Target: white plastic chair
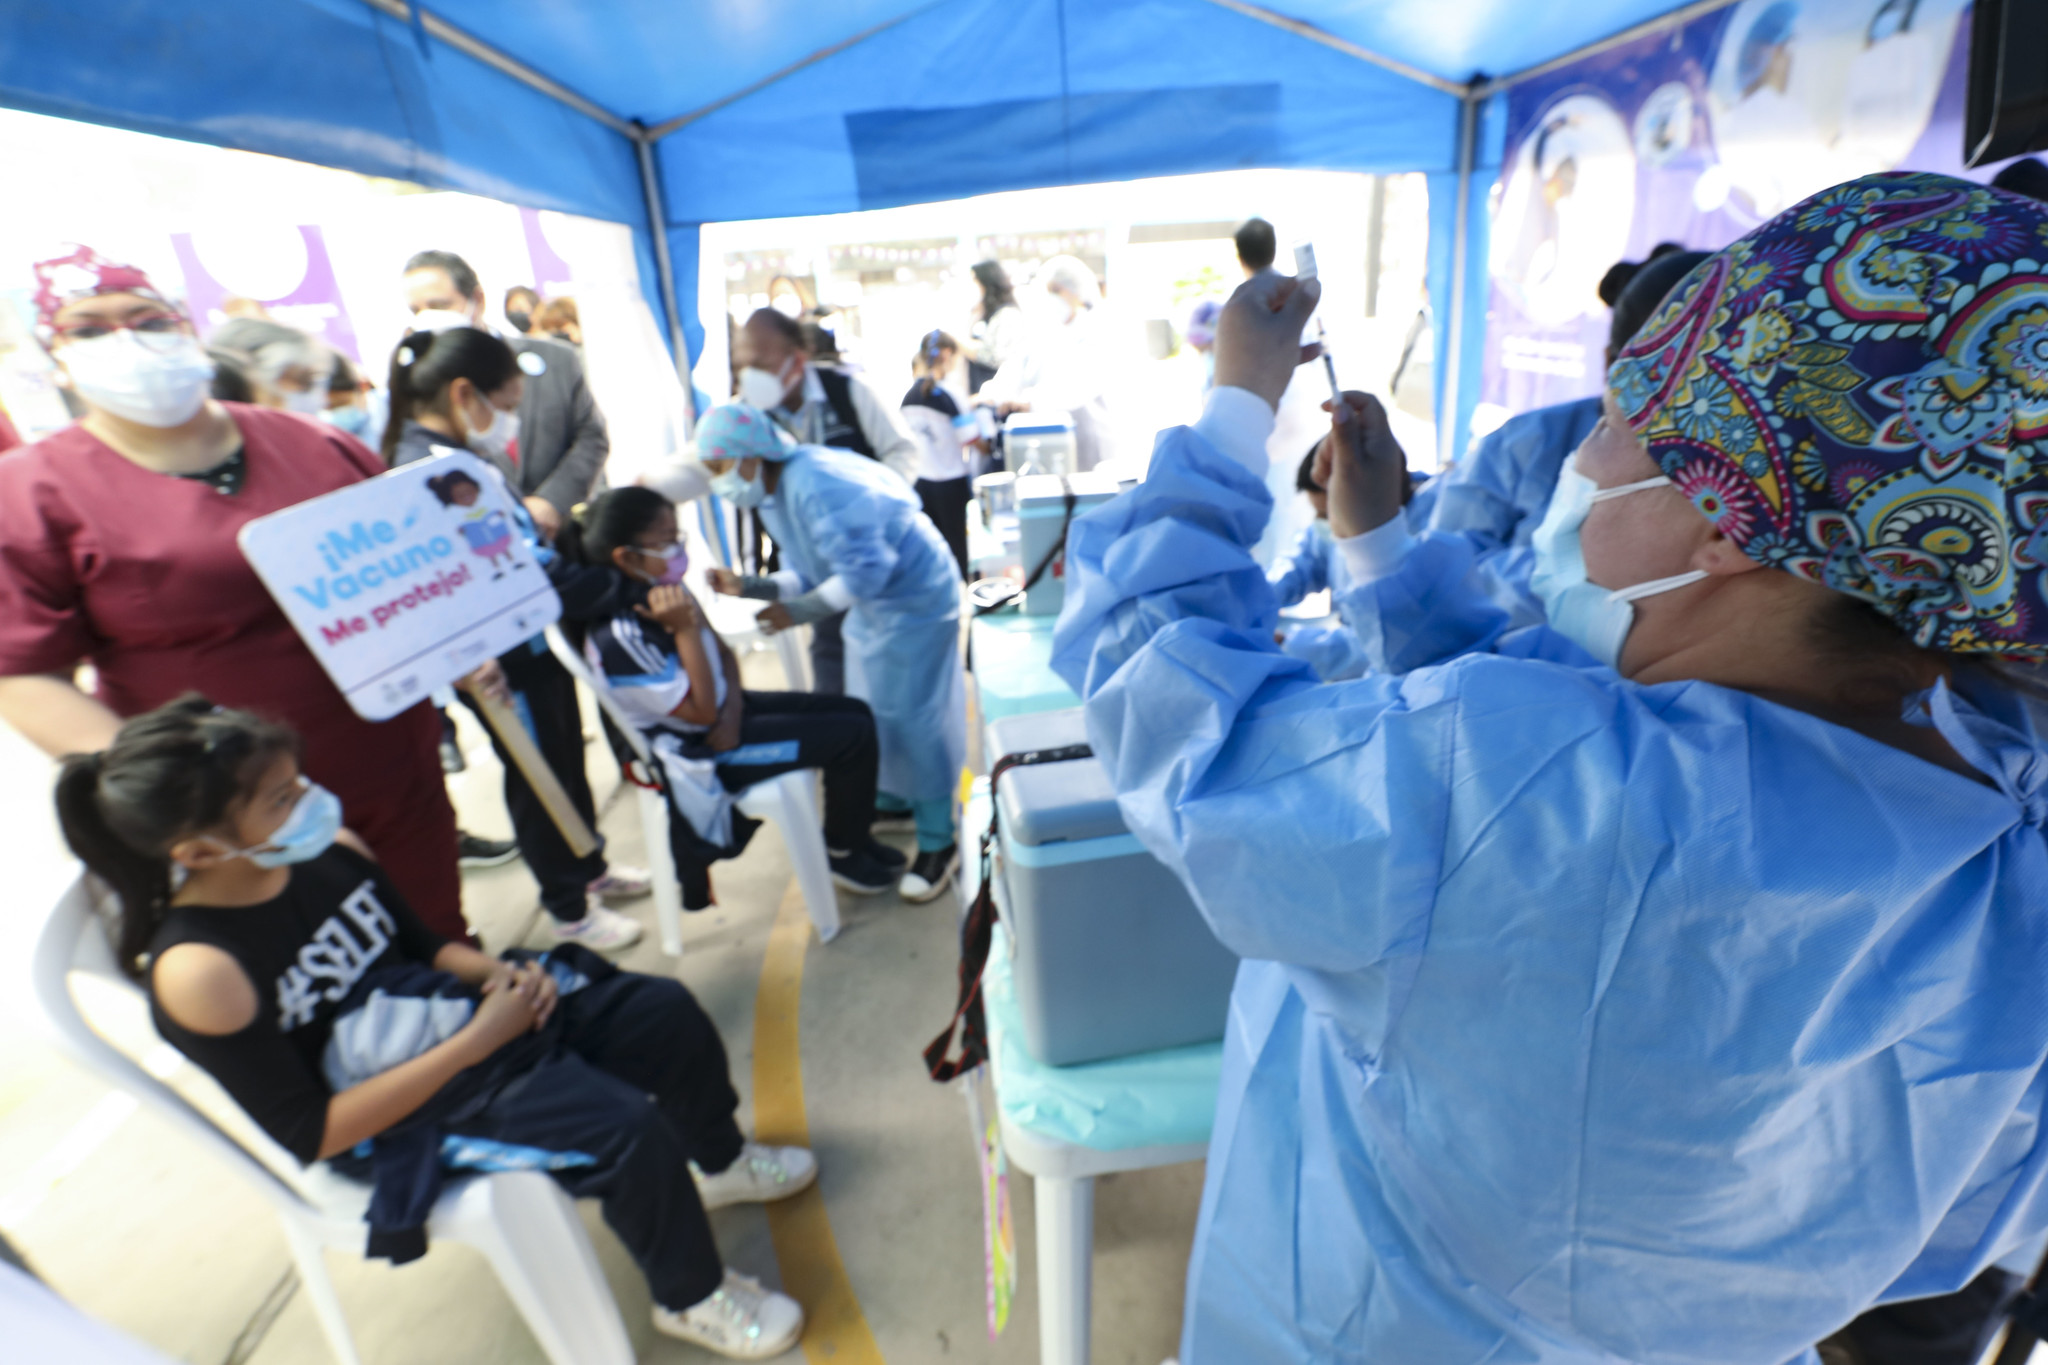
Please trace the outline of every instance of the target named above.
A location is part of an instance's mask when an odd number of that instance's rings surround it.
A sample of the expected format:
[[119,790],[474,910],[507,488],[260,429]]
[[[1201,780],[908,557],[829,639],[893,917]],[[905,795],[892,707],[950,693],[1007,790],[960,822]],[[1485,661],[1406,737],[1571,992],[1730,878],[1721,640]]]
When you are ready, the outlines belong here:
[[[773,821],[779,826],[808,912],[821,942],[830,942],[841,930],[839,907],[809,770],[798,769],[747,788],[735,795],[736,807],[750,818]],[[673,956],[683,952],[681,890],[669,844],[667,803],[661,792],[633,780],[651,877],[658,929],[664,951]],[[571,675],[587,687],[631,748],[641,769],[651,774],[658,760],[632,720],[617,705],[606,686],[556,626],[547,630],[550,647]]]
[[[104,1081],[138,1099],[209,1150],[269,1202],[279,1218],[306,1293],[339,1365],[361,1365],[325,1260],[329,1247],[363,1255],[369,1188],[320,1167],[300,1171],[294,1158],[253,1128],[246,1141],[232,1135],[91,1027],[71,992],[71,972],[99,978],[139,999],[143,992],[119,972],[90,884],[81,878],[60,899],[36,943],[33,965],[35,995],[61,1049]],[[484,1253],[552,1365],[632,1365],[635,1353],[573,1200],[545,1173],[513,1172],[449,1178],[429,1218],[429,1239],[465,1243]]]

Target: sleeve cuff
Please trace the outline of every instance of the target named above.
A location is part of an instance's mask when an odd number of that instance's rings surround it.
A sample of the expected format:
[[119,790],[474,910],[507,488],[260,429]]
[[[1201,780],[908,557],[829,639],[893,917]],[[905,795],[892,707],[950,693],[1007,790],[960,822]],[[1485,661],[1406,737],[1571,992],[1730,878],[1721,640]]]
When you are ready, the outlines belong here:
[[1353,581],[1359,583],[1371,582],[1388,575],[1398,567],[1413,547],[1414,541],[1408,529],[1405,516],[1398,513],[1379,527],[1352,538],[1338,538],[1335,544]]
[[816,596],[835,611],[843,610],[851,606],[855,598],[841,577],[836,574],[829,578],[815,590]]
[[795,569],[782,569],[766,576],[777,586],[781,600],[787,601],[801,594],[803,590],[803,583],[800,575]]
[[1211,390],[1195,430],[1217,450],[1262,479],[1268,467],[1266,444],[1275,426],[1275,409],[1256,394],[1237,387],[1218,387]]

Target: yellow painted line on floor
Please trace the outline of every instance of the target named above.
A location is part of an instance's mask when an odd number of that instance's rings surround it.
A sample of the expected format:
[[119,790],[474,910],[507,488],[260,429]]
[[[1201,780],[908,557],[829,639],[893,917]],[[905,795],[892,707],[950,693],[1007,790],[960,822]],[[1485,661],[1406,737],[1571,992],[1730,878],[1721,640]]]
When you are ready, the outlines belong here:
[[[771,930],[757,994],[754,1034],[753,1090],[755,1139],[769,1144],[810,1146],[800,1054],[800,1010],[804,964],[812,932],[800,891],[792,879]],[[819,1187],[815,1186],[798,1196],[765,1206],[784,1289],[804,1306],[808,1320],[801,1346],[812,1365],[886,1365],[842,1263]]]

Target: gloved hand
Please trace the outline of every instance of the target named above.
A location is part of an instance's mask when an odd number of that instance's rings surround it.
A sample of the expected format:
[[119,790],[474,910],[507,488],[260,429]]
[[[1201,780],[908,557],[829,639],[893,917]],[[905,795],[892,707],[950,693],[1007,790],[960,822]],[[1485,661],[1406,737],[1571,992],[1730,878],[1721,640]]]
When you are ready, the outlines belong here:
[[1302,345],[1299,338],[1320,297],[1320,281],[1299,279],[1267,270],[1246,281],[1232,294],[1217,321],[1214,382],[1217,387],[1239,387],[1257,394],[1276,409],[1296,367],[1320,356],[1319,344]]
[[1362,392],[1345,391],[1342,413],[1327,401],[1322,408],[1332,413],[1332,431],[1318,448],[1311,477],[1328,492],[1330,529],[1336,538],[1349,539],[1375,529],[1402,513],[1407,460],[1389,425],[1385,410],[1376,398]]

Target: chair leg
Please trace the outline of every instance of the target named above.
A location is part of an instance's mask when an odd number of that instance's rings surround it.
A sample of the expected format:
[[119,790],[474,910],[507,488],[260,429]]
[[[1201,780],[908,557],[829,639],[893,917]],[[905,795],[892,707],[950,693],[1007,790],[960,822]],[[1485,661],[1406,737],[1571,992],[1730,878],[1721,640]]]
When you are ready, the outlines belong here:
[[635,790],[652,884],[652,891],[660,940],[664,951],[673,957],[683,953],[681,892],[669,839],[667,804],[660,792],[636,785]]
[[812,792],[814,777],[810,770],[796,770],[772,780],[783,815],[779,820],[801,894],[821,942],[830,942],[841,929],[838,899],[823,838],[818,807]]
[[1036,1177],[1034,1183],[1040,1314],[1041,1365],[1089,1365],[1092,1297],[1093,1178],[1067,1179]]
[[634,1365],[634,1352],[615,1301],[572,1200],[551,1178],[536,1172],[506,1172],[476,1180],[461,1194],[460,1237],[485,1255],[552,1365]]
[[284,1233],[299,1275],[301,1287],[326,1337],[338,1365],[362,1365],[326,1263],[324,1240],[317,1231],[287,1216],[282,1220]]

